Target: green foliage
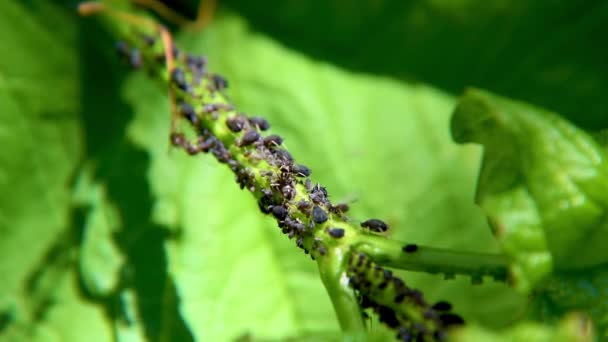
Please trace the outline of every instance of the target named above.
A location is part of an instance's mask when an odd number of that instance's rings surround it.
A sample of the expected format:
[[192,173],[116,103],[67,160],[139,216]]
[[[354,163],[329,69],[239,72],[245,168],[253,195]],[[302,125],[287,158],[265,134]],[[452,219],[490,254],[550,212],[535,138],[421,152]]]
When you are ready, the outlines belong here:
[[[112,40],[98,24],[80,22],[68,7],[41,1],[0,3],[0,41],[11,48],[0,57],[0,117],[3,129],[0,139],[0,187],[5,195],[0,202],[0,274],[0,339],[15,340],[179,340],[225,341],[242,336],[276,339],[323,334],[339,339],[337,320],[313,263],[279,232],[273,220],[261,215],[254,200],[238,188],[230,171],[209,157],[191,158],[168,148],[169,107],[165,91],[141,74],[128,75],[111,51]],[[230,80],[229,96],[242,111],[266,117],[298,161],[312,168],[314,180],[326,185],[334,201],[351,201],[353,220],[381,217],[391,225],[390,237],[433,246],[483,252],[499,252],[499,244],[521,270],[518,285],[527,289],[551,271],[551,265],[528,261],[534,252],[553,262],[552,267],[561,270],[539,288],[530,317],[554,321],[570,310],[588,310],[597,321],[607,312],[592,305],[604,298],[603,274],[591,277],[581,268],[605,262],[600,248],[589,249],[578,259],[570,255],[593,242],[601,247],[602,234],[596,222],[603,207],[600,177],[604,171],[587,153],[603,154],[585,134],[551,115],[548,123],[544,112],[482,93],[473,94],[470,102],[482,101],[484,111],[463,109],[468,100],[460,104],[463,113],[508,113],[521,121],[523,110],[541,123],[534,127],[544,140],[556,122],[574,138],[557,140],[568,152],[538,159],[538,166],[524,168],[545,185],[553,178],[540,176],[537,169],[552,174],[570,171],[575,175],[588,211],[558,211],[547,221],[547,211],[536,208],[539,201],[552,209],[560,193],[532,195],[518,182],[521,206],[481,205],[490,216],[524,213],[533,224],[526,227],[537,238],[532,242],[494,240],[482,214],[473,201],[481,148],[459,146],[450,141],[449,124],[455,98],[433,87],[367,75],[307,57],[253,31],[236,13],[222,12],[205,32],[178,36],[180,48],[208,55],[212,68]],[[485,329],[503,328],[520,318],[526,299],[504,284],[488,283],[475,287],[465,278],[446,281],[438,276],[404,272],[408,284],[423,290],[430,301],[450,300],[467,321]],[[482,173],[478,195],[503,183],[503,173]],[[550,326],[528,325],[545,340],[554,334],[571,337],[562,325],[554,332]],[[522,135],[514,134],[524,142],[519,154],[547,152],[543,140],[528,144]],[[476,133],[488,133],[473,118],[458,120],[474,128]],[[472,329],[466,333],[480,340],[494,333]],[[495,142],[500,153],[512,151],[505,140]],[[350,18],[348,13],[325,11],[322,16]],[[371,328],[381,337],[385,330],[374,320]],[[551,234],[546,243],[548,229],[561,229],[560,234]],[[345,28],[340,34],[348,37],[353,31]],[[576,232],[568,227],[583,222]]]
[[607,202],[608,166],[605,153],[590,135],[570,124],[555,114],[525,104],[504,99],[481,91],[471,90],[463,97],[455,111],[452,123],[452,134],[457,142],[475,142],[484,145],[484,158],[478,184],[477,201],[487,214],[493,230],[504,250],[513,260],[512,273],[515,278],[515,286],[523,291],[528,292],[554,268],[558,270],[579,269],[607,262],[608,252],[603,247],[607,241],[605,214]]

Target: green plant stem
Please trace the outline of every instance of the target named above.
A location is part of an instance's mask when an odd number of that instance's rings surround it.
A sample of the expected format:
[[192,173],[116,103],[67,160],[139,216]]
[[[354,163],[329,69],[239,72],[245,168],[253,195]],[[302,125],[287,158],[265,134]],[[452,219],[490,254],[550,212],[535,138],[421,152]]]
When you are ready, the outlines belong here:
[[479,282],[483,276],[490,276],[497,280],[506,281],[508,272],[508,261],[505,256],[496,254],[469,252],[415,245],[417,250],[408,253],[403,250],[405,243],[387,239],[382,236],[368,235],[361,237],[355,244],[356,249],[368,255],[377,263],[381,265],[411,271],[421,271],[433,274],[442,273],[448,278],[458,274],[471,276],[474,282]]
[[360,310],[358,301],[353,291],[349,286],[349,281],[346,272],[345,260],[348,255],[348,251],[344,251],[342,247],[331,250],[333,257],[324,258],[318,261],[319,272],[323,283],[332,301],[332,303],[342,330],[346,332],[365,332],[365,325]]

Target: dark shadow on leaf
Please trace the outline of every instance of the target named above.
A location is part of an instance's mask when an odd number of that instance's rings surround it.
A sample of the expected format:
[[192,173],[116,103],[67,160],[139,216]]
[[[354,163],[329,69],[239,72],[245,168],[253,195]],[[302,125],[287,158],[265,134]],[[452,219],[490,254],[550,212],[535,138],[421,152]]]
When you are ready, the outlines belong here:
[[119,210],[122,225],[114,237],[115,243],[127,259],[120,287],[111,298],[95,299],[105,304],[110,320],[120,319],[121,303],[119,296],[122,289],[129,288],[136,292],[138,315],[142,321],[147,339],[153,342],[163,338],[173,341],[193,341],[193,336],[179,313],[179,300],[174,283],[167,272],[167,257],[163,246],[168,236],[166,228],[151,222],[152,197],[147,180],[149,158],[147,153],[130,142],[125,135],[127,125],[132,116],[132,109],[121,99],[120,87],[127,70],[113,54],[113,40],[97,25],[91,21],[83,21],[80,31],[82,70],[81,81],[83,121],[86,144],[86,158],[93,161],[95,166],[95,180],[105,185],[109,199]]
[[602,42],[608,33],[608,3],[600,0],[584,1],[485,1],[481,0],[425,1],[388,0],[384,1],[357,0],[353,1],[332,0],[288,1],[266,0],[254,1],[222,0],[221,4],[234,10],[246,18],[252,27],[290,47],[314,57],[357,71],[386,75],[408,81],[414,80],[436,86],[454,94],[460,94],[465,87],[473,86],[487,89],[502,95],[526,101],[563,114],[576,124],[595,129],[608,127],[608,101],[605,96],[608,91],[608,47]]

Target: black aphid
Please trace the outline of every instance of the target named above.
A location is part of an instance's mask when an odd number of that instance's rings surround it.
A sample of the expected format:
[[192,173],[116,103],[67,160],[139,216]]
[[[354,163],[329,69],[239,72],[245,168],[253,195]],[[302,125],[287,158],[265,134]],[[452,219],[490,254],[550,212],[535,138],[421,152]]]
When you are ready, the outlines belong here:
[[293,162],[293,158],[289,152],[283,149],[276,149],[274,151],[277,157],[281,159],[286,162],[290,163]]
[[154,46],[156,42],[156,38],[152,36],[145,34],[143,34],[142,37],[142,39],[146,45],[150,47]]
[[326,212],[321,208],[318,206],[314,206],[312,212],[312,218],[315,223],[320,224],[324,223],[328,220],[328,216]]
[[142,66],[143,62],[142,56],[140,51],[137,49],[132,49],[132,50],[129,56],[129,62],[132,67],[136,69]]
[[264,145],[269,148],[281,145],[283,141],[283,140],[280,136],[276,135],[269,135],[264,138]]
[[275,206],[272,208],[272,212],[275,217],[280,220],[284,220],[287,217],[288,213],[288,209],[281,205],[277,206]]
[[403,301],[407,294],[406,292],[400,292],[395,296],[394,301],[396,303],[401,303]]
[[327,229],[327,231],[330,236],[334,238],[341,238],[343,237],[345,233],[344,229],[340,228],[331,228]]
[[311,203],[305,200],[300,200],[296,205],[298,209],[299,210],[304,214],[308,215],[309,211],[310,212],[312,205]]
[[171,79],[177,86],[179,88],[186,91],[187,87],[186,78],[184,72],[181,68],[175,68],[171,73]]
[[186,63],[190,68],[195,69],[202,71],[207,63],[207,61],[205,57],[201,56],[191,55],[187,55],[186,58]]
[[399,322],[394,311],[394,310],[391,309],[384,306],[379,306],[378,310],[379,318],[380,321],[383,322],[392,328],[395,328],[399,326]]
[[361,227],[367,228],[372,231],[377,232],[384,232],[388,230],[388,225],[384,222],[378,219],[369,219],[361,223]]
[[249,122],[254,126],[256,126],[259,130],[264,131],[268,130],[270,127],[270,126],[267,120],[261,117],[257,116],[253,117],[251,117],[249,118]]
[[460,325],[464,324],[465,322],[461,317],[455,314],[449,313],[442,313],[444,314],[440,314],[439,318],[443,325],[443,326]]
[[297,176],[303,177],[307,177],[311,175],[311,170],[307,167],[303,165],[299,164],[296,164],[292,166],[292,170],[295,174]]
[[[206,104],[203,106],[203,110],[205,113],[216,114],[217,114],[218,111],[223,110],[230,111],[235,109],[232,105],[219,103],[209,103],[211,104]],[[245,125],[245,121],[246,121],[245,117],[242,117],[243,122],[243,126]]]
[[318,250],[320,255],[323,256],[326,254],[326,248],[322,245],[321,245]]
[[414,340],[414,338],[410,330],[404,327],[399,327],[397,335],[396,334],[397,339],[398,339],[405,342],[409,342]]
[[412,253],[417,251],[418,250],[418,246],[415,244],[408,244],[404,246],[403,245],[402,250],[407,253]]
[[435,310],[438,311],[446,312],[451,310],[452,309],[452,305],[449,303],[445,301],[440,301],[436,303],[431,307]]
[[220,91],[227,88],[228,86],[228,81],[221,76],[216,74],[212,76],[213,85],[216,90],[220,90]]
[[[198,145],[199,149],[203,152],[207,152],[216,145],[216,138],[214,137],[210,137],[208,138],[203,138],[199,140],[199,144]],[[234,171],[237,169],[233,170]]]
[[193,106],[188,103],[184,102],[183,102],[179,104],[179,110],[181,115],[194,125],[198,124],[198,118],[194,109]]
[[260,135],[257,131],[253,130],[248,130],[243,136],[240,141],[239,145],[241,146],[245,146],[253,144],[255,142],[260,139]]
[[127,43],[123,41],[118,41],[115,46],[115,48],[120,57],[125,57],[123,58],[129,57],[130,51],[129,47]]
[[172,48],[173,56],[175,59],[179,58],[179,57],[181,53],[179,49],[178,49],[176,45],[173,45]]
[[246,124],[246,120],[244,117],[240,116],[235,116],[231,117],[226,120],[226,124],[227,126],[231,131],[236,133],[242,131]]

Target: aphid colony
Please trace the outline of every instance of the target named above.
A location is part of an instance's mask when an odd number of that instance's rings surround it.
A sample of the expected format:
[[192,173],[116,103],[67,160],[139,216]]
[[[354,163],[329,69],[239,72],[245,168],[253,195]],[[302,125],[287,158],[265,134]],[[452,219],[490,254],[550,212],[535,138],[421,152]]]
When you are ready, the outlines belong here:
[[[350,255],[348,273],[350,286],[356,291],[362,310],[371,309],[379,315],[379,320],[397,331],[396,337],[403,341],[442,341],[446,339],[446,329],[452,326],[464,324],[464,320],[459,316],[451,312],[451,306],[448,302],[440,301],[431,306],[425,300],[423,295],[420,291],[410,288],[390,271],[376,264],[363,253]],[[420,313],[415,315],[410,314],[413,312]],[[400,304],[396,306],[391,304]]]
[[[171,132],[170,142],[192,155],[199,153],[212,153],[220,163],[228,165],[241,189],[246,188],[256,196],[260,210],[275,217],[283,233],[296,240],[296,244],[313,258],[325,256],[329,251],[322,239],[316,238],[319,233],[326,234],[334,241],[342,241],[348,232],[339,223],[348,221],[345,214],[349,209],[347,204],[332,204],[324,187],[310,181],[311,169],[295,162],[290,153],[282,147],[283,139],[277,135],[263,135],[270,127],[269,123],[261,117],[249,117],[235,111],[232,105],[226,103],[222,92],[228,87],[228,82],[220,76],[206,72],[206,58],[181,53],[176,47],[172,49],[175,66],[169,77],[174,97],[176,114],[185,119],[195,131],[196,136],[193,142],[180,132]],[[459,316],[449,313],[451,306],[443,301],[430,306],[426,303],[421,292],[409,288],[389,271],[373,263],[365,254],[350,254],[349,282],[359,296],[362,309],[370,308],[378,314],[381,321],[398,331],[397,337],[403,341],[445,340],[445,328],[463,322]],[[144,58],[138,48],[131,49],[121,42],[117,47],[120,54],[126,58],[133,67],[164,70],[165,56],[156,52],[155,58]],[[362,228],[375,233],[387,232],[389,226],[379,219],[369,219],[360,224]],[[154,47],[157,42],[152,37],[142,35],[143,46]],[[417,245],[407,245],[402,248],[405,253],[417,252]],[[422,320],[407,316],[412,308],[421,313]],[[395,310],[396,304],[408,306],[408,310]],[[154,61],[156,65],[146,66],[143,61]],[[392,303],[382,301],[377,298],[392,298]],[[382,295],[374,295],[378,290]]]

